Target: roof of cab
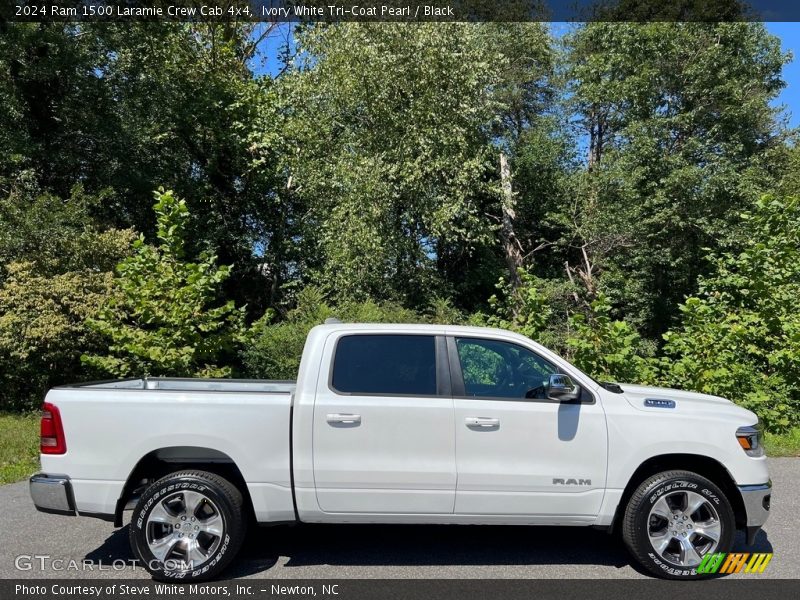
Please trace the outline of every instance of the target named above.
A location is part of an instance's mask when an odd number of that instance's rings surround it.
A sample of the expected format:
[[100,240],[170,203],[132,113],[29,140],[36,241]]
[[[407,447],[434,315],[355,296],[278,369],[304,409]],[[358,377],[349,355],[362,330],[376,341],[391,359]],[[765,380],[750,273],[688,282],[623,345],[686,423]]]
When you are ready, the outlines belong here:
[[373,323],[327,323],[313,328],[324,331],[405,331],[455,334],[477,336],[491,334],[517,338],[528,339],[517,333],[502,329],[485,327],[431,324]]

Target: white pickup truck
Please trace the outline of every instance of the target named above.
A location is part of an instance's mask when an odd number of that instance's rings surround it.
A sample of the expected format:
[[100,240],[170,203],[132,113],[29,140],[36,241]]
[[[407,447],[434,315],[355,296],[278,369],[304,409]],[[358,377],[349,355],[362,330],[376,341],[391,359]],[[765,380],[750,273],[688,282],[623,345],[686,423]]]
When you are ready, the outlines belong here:
[[41,427],[41,473],[31,478],[30,493],[41,511],[105,518],[122,527],[124,510],[133,509],[129,538],[134,552],[154,577],[200,580],[215,576],[236,556],[248,523],[416,523],[592,526],[620,531],[634,558],[653,574],[669,578],[700,578],[697,568],[706,554],[730,551],[737,528],[746,530],[749,545],[769,514],[771,488],[756,415],[722,398],[670,389],[598,383],[565,360],[523,336],[501,330],[467,327],[328,323],[314,328],[307,337],[297,382],[253,380],[137,379],[59,387],[46,394]]

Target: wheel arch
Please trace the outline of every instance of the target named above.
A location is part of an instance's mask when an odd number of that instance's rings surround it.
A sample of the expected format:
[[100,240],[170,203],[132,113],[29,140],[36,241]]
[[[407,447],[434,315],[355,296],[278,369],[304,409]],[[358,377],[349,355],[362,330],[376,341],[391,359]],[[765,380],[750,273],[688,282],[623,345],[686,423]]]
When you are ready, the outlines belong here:
[[715,459],[708,456],[684,453],[655,455],[647,459],[640,464],[630,477],[617,506],[611,526],[612,531],[618,529],[626,507],[637,486],[647,478],[657,473],[670,470],[680,470],[691,471],[708,479],[721,489],[730,503],[734,513],[737,530],[746,527],[747,517],[743,500],[733,477],[724,465]]
[[155,481],[169,474],[188,469],[208,471],[227,479],[241,492],[248,516],[253,517],[254,509],[248,487],[239,468],[229,455],[216,449],[197,446],[170,446],[152,450],[139,459],[127,479],[121,494],[116,503],[114,518],[114,525],[118,527],[123,526],[123,512],[128,508],[132,508],[145,488]]

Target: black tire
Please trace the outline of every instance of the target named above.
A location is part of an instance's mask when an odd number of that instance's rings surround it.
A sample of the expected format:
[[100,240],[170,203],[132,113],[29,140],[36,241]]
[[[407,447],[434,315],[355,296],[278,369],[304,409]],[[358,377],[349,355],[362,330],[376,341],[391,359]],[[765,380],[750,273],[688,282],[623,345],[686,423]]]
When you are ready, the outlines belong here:
[[[707,479],[693,472],[678,470],[657,473],[642,482],[636,489],[627,504],[622,525],[622,536],[626,546],[637,562],[651,574],[667,579],[697,579],[709,576],[697,572],[696,565],[690,567],[680,564],[679,559],[671,560],[669,552],[664,552],[666,556],[659,554],[650,539],[648,533],[651,523],[657,531],[659,523],[658,515],[651,522],[651,509],[662,497],[681,498],[676,492],[693,492],[705,498],[714,510],[721,529],[716,547],[708,551],[715,553],[730,551],[735,535],[735,518],[730,503],[718,486]],[[669,543],[680,545],[680,539]],[[667,528],[671,527],[667,521]]]
[[[148,487],[142,495],[134,510],[129,533],[131,547],[135,555],[156,580],[167,581],[203,581],[215,577],[226,567],[239,551],[246,532],[242,493],[227,480],[213,473],[202,471],[182,471],[165,476]],[[187,539],[183,539],[183,534],[173,528],[182,524],[187,531],[186,517],[167,515],[175,519],[176,525],[163,525],[148,518],[158,506],[160,511],[173,506],[178,507],[175,515],[189,515],[189,521],[194,520],[191,515],[197,515],[197,523],[202,524],[204,518],[221,517],[222,527],[218,534],[199,533],[195,542],[199,547],[203,536],[203,543],[208,542],[207,554],[200,562],[180,556],[181,552],[186,553],[190,536],[194,539],[195,533],[187,534]],[[156,557],[148,542],[148,535],[152,536],[156,528],[163,533],[164,539],[180,535],[182,539],[177,541],[167,555],[162,558]],[[201,495],[201,503],[196,512],[188,511],[184,499],[190,497],[197,498],[193,492]],[[185,498],[182,492],[189,492]]]

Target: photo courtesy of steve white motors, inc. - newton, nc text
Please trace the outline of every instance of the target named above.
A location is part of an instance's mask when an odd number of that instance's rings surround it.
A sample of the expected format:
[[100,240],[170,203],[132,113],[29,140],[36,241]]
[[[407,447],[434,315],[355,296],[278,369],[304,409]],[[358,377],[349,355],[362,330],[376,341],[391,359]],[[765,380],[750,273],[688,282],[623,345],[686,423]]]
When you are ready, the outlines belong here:
[[787,0],[173,0],[8,0],[0,4],[0,599],[271,600],[282,598],[346,600],[636,598],[800,598],[800,69],[800,3]]

